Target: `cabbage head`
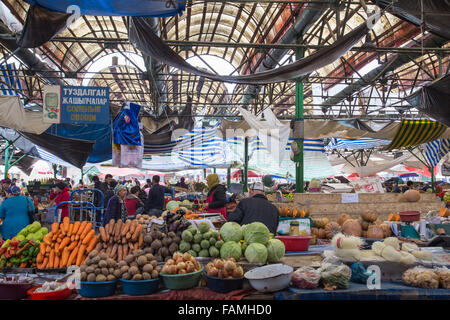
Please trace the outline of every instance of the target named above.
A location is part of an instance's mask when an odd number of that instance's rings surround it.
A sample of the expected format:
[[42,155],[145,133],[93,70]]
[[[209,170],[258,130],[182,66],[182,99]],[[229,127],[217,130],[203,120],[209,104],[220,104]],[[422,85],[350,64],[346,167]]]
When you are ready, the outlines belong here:
[[171,200],[173,201],[169,201],[166,205],[166,209],[170,211],[172,211],[178,208],[179,206],[178,202]]
[[232,257],[237,261],[239,261],[242,255],[241,245],[233,241],[228,241],[223,244],[220,249],[220,255],[222,259],[227,259]]
[[283,257],[285,253],[285,247],[283,242],[278,239],[270,239],[268,245],[267,244],[268,258],[268,262],[273,263],[279,262]]
[[268,228],[263,223],[259,222],[254,222],[252,223],[247,225],[244,232],[244,239],[246,243],[250,244],[255,243],[259,243],[265,245],[268,243],[270,236],[270,232]]
[[249,245],[248,246],[245,251],[245,258],[251,263],[266,263],[268,255],[268,253],[267,249],[263,244],[257,243],[253,243]]
[[243,237],[243,233],[240,225],[235,222],[227,222],[222,226],[220,230],[220,234],[222,238],[225,242],[230,241],[239,242]]

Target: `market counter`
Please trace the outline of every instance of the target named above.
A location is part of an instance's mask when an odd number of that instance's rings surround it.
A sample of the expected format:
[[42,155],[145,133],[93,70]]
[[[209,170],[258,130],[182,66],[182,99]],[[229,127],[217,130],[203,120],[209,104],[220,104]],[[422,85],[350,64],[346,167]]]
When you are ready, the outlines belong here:
[[305,289],[298,289],[290,287],[289,290],[274,293],[275,300],[409,300],[414,299],[437,300],[450,300],[450,289],[426,289],[411,287],[402,284],[390,282],[381,282],[381,289],[376,289],[372,290],[368,289],[366,284],[359,284],[350,282],[348,289],[335,290],[331,291],[320,288],[311,290]]

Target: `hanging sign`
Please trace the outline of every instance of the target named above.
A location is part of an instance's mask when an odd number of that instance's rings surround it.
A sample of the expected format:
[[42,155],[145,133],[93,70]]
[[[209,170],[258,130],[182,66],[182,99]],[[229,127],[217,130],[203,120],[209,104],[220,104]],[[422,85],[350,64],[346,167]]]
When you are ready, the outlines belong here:
[[60,123],[61,117],[61,111],[60,86],[50,85],[44,85],[43,92],[44,90],[43,107],[43,122],[46,123],[56,124]]
[[61,88],[61,123],[70,124],[108,124],[110,121],[109,98],[109,87],[64,86],[61,87]]

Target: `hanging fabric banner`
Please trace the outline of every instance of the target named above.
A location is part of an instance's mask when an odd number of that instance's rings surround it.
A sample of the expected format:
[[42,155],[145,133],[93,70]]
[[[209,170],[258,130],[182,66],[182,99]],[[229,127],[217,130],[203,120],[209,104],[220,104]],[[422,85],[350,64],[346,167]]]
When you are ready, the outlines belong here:
[[43,123],[57,124],[61,122],[61,93],[60,86],[54,85],[44,85],[43,92],[44,90],[43,109]]

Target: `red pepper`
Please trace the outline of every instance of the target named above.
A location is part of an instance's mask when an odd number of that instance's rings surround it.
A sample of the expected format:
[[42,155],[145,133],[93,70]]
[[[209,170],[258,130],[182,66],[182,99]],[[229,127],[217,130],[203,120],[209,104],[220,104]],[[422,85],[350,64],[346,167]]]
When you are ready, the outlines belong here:
[[21,268],[25,268],[27,264],[26,262],[25,262],[21,264],[20,267]]
[[0,256],[4,254],[6,252],[7,248],[5,247],[1,248],[0,249]]

